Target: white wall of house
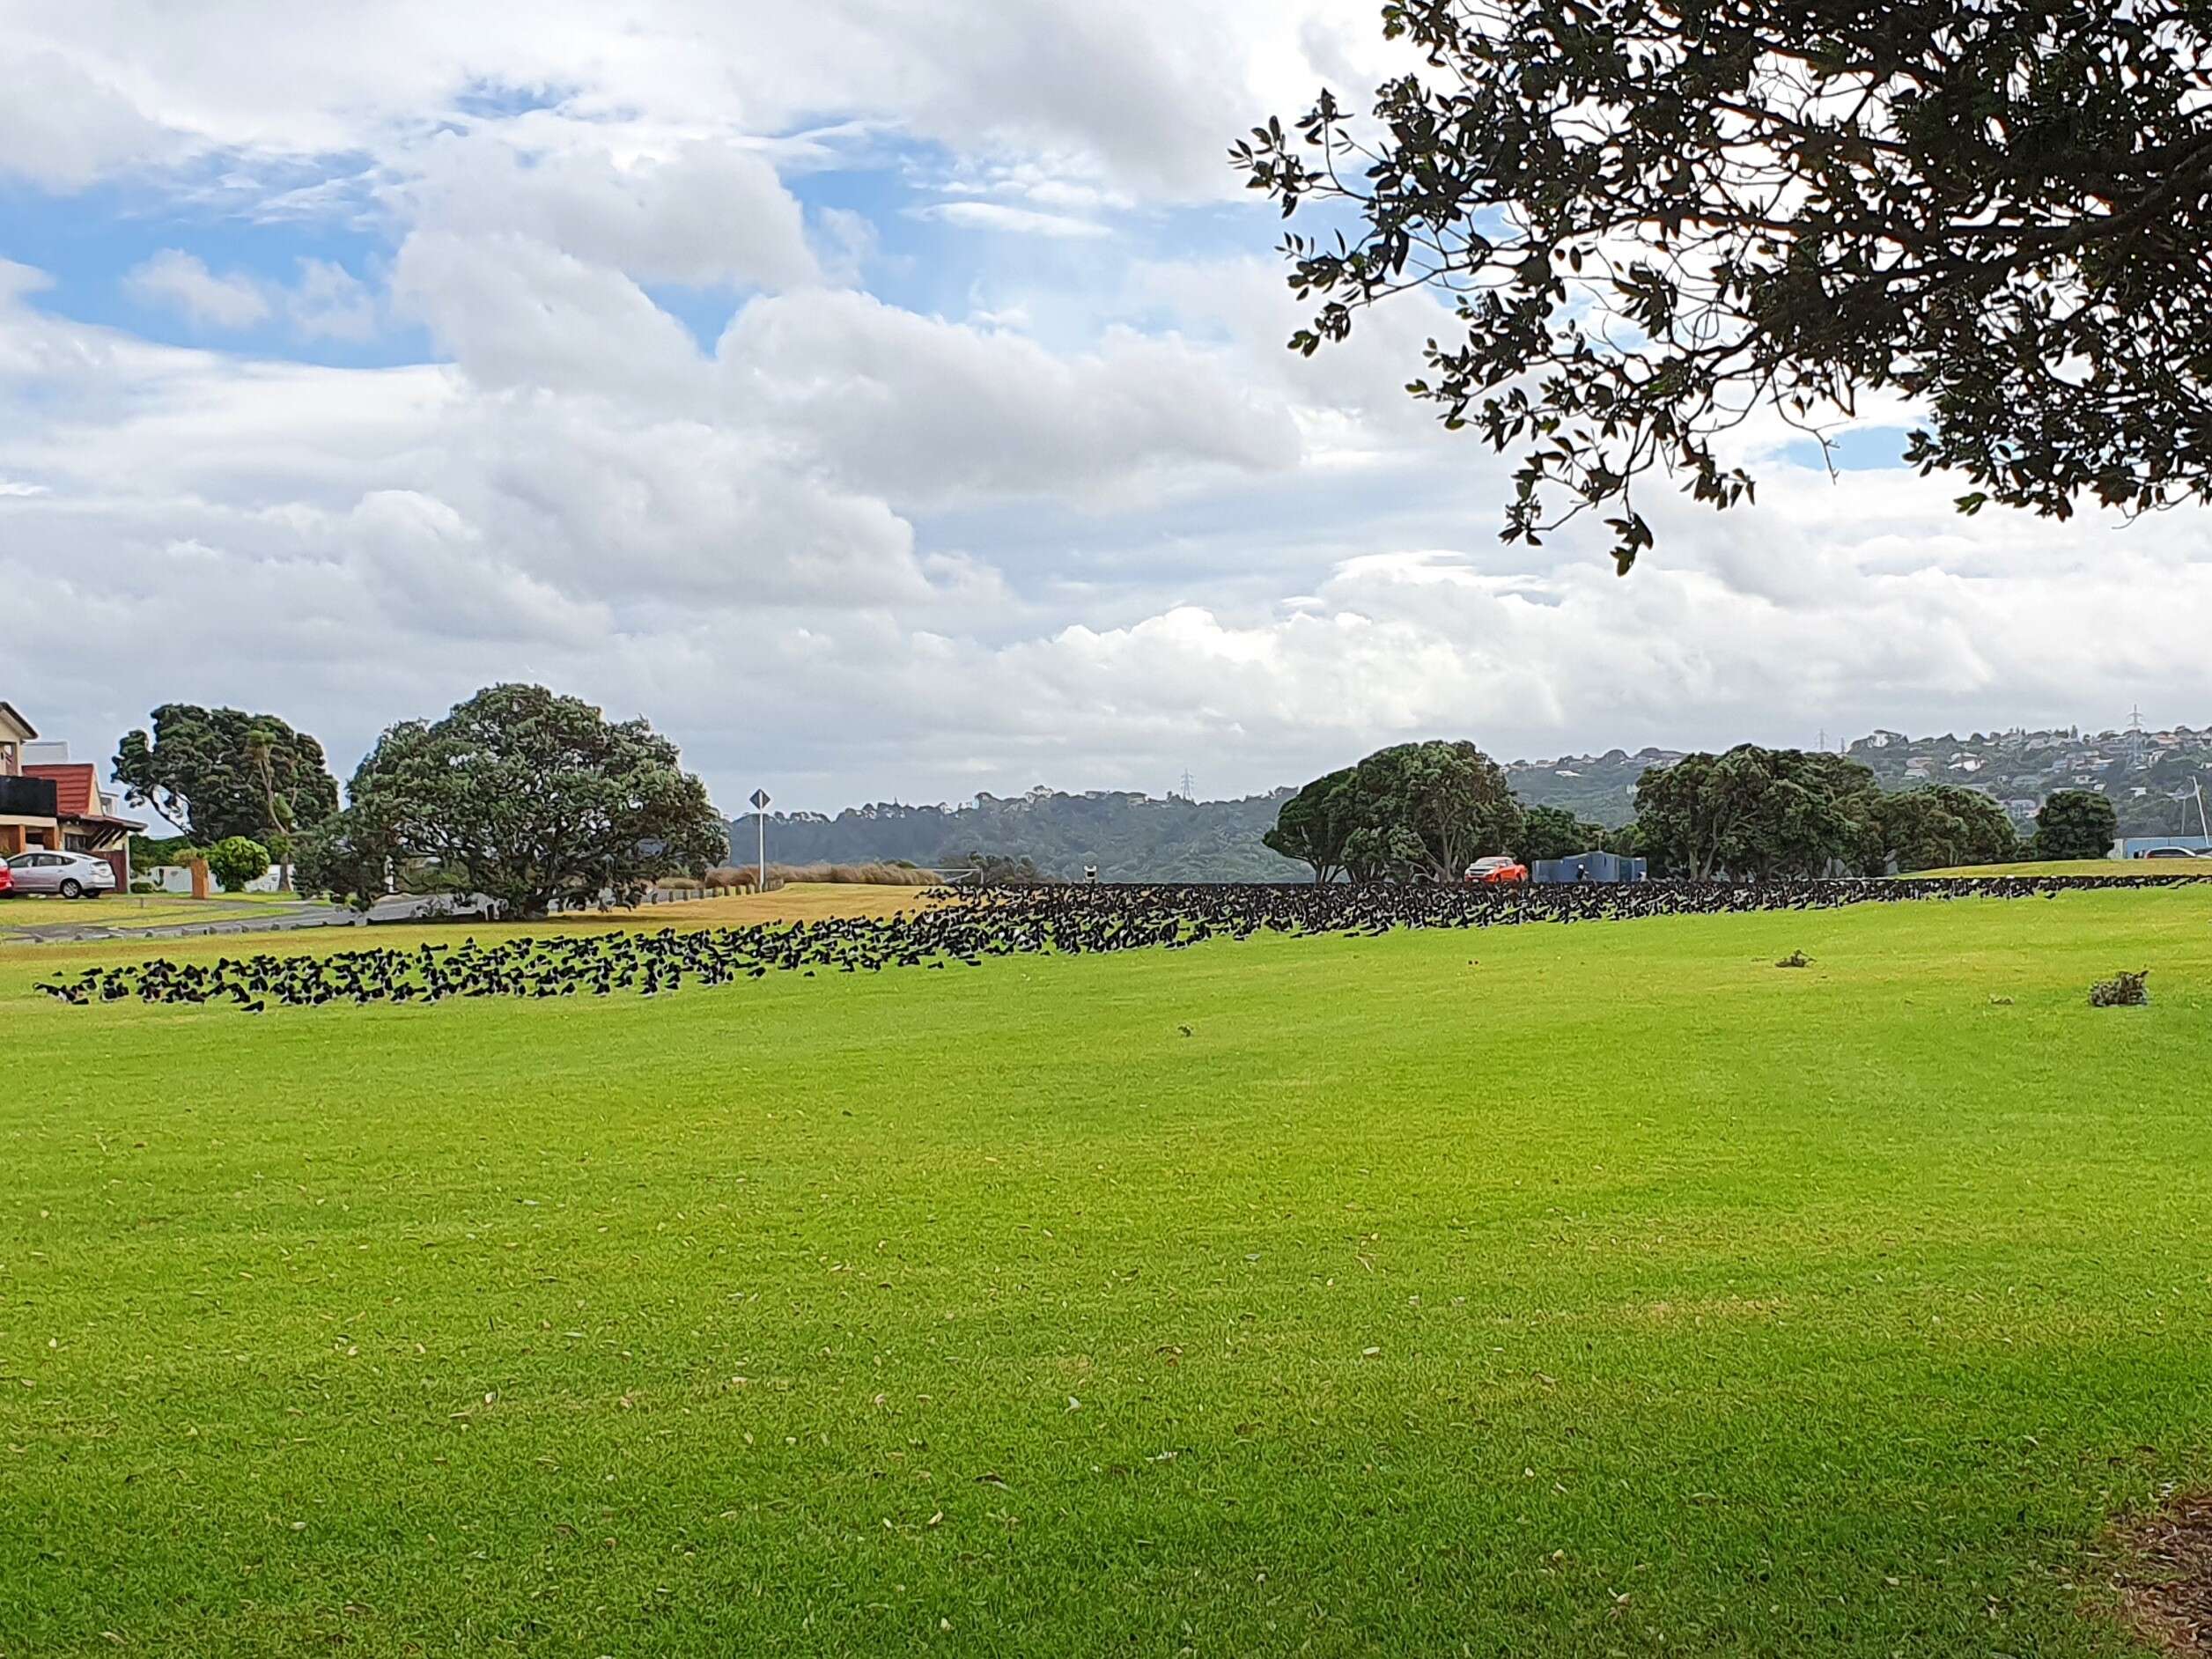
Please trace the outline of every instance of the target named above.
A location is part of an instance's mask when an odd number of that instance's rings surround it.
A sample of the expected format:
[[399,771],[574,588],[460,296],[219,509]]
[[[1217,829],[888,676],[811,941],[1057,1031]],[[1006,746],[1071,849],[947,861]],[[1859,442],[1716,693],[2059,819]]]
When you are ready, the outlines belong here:
[[[190,870],[181,866],[164,866],[136,873],[140,880],[151,880],[161,893],[188,896],[192,889]],[[247,884],[246,890],[252,893],[274,893],[279,890],[279,871],[272,866],[264,875]]]

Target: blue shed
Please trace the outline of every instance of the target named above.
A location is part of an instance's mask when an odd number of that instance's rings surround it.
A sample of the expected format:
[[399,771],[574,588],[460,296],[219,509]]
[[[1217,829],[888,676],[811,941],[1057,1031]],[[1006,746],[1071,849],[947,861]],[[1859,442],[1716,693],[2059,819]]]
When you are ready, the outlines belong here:
[[1533,882],[1550,884],[1641,882],[1647,879],[1647,860],[1604,852],[1589,852],[1559,859],[1537,861],[1530,868],[1530,877]]

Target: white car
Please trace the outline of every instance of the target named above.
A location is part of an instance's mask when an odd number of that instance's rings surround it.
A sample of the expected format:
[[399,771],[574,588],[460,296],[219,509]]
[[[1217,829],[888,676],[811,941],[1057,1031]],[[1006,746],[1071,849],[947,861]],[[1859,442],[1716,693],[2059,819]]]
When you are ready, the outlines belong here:
[[10,857],[6,861],[12,875],[12,891],[16,896],[55,895],[66,898],[95,897],[115,889],[116,879],[112,866],[105,860],[78,853],[36,849]]

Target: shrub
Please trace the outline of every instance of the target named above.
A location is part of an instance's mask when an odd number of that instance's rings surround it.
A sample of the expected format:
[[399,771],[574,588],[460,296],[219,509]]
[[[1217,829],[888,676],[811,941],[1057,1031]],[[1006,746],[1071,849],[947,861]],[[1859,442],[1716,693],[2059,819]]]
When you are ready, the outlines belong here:
[[205,854],[210,874],[225,892],[243,892],[249,883],[265,874],[270,865],[270,854],[262,844],[246,837],[233,836],[214,844]]

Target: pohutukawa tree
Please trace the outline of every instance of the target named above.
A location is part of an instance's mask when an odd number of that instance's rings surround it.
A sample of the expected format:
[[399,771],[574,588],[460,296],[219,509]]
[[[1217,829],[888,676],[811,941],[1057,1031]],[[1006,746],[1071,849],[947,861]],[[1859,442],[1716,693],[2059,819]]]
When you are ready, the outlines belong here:
[[1357,768],[1346,767],[1312,781],[1280,806],[1276,826],[1262,834],[1262,844],[1279,855],[1309,865],[1317,883],[1331,882],[1345,871],[1347,842],[1360,826]]
[[317,824],[338,810],[338,790],[319,741],[273,715],[172,703],[152,710],[151,734],[141,728],[124,734],[111,766],[130,804],[148,806],[205,846],[237,835],[263,844]]
[[1271,850],[1312,866],[1317,883],[1345,874],[1356,883],[1390,879],[1457,881],[1469,860],[1510,848],[1523,833],[1523,815],[1501,769],[1471,742],[1435,740],[1390,746],[1311,783],[1281,806],[1276,828],[1261,837]]
[[1879,870],[1884,851],[1873,822],[1883,797],[1871,770],[1843,756],[1743,744],[1719,755],[1700,752],[1646,772],[1636,785],[1638,838],[1643,851],[1664,873],[1701,880],[1727,876],[1767,880],[1818,878],[1839,862],[1856,871]]
[[653,879],[700,870],[727,855],[727,830],[698,778],[682,770],[677,748],[641,719],[609,723],[593,705],[532,685],[504,684],[485,689],[436,722],[409,721],[388,728],[353,776],[346,808],[322,826],[301,861],[318,888],[362,900],[373,899],[384,869],[435,868],[441,879],[483,896],[503,915],[527,918],[606,892],[618,903],[634,903]]
[[1294,292],[1319,308],[1290,343],[1306,354],[1348,335],[1358,310],[1415,289],[1449,297],[1457,336],[1432,340],[1412,392],[1519,461],[1505,536],[1531,542],[1575,512],[1604,508],[1622,573],[1653,538],[1633,491],[1654,468],[1717,508],[1748,498],[1754,481],[1715,453],[1725,431],[1763,409],[1817,432],[1872,392],[1902,394],[1920,411],[1904,459],[1971,482],[1958,505],[1969,513],[1992,500],[2063,519],[2083,498],[2136,512],[2212,494],[2212,9],[2184,0],[1389,0],[1383,31],[1421,52],[1427,69],[1384,83],[1367,119],[1326,92],[1290,129],[1272,119],[1231,152],[1253,187],[1326,228],[1285,240]]

